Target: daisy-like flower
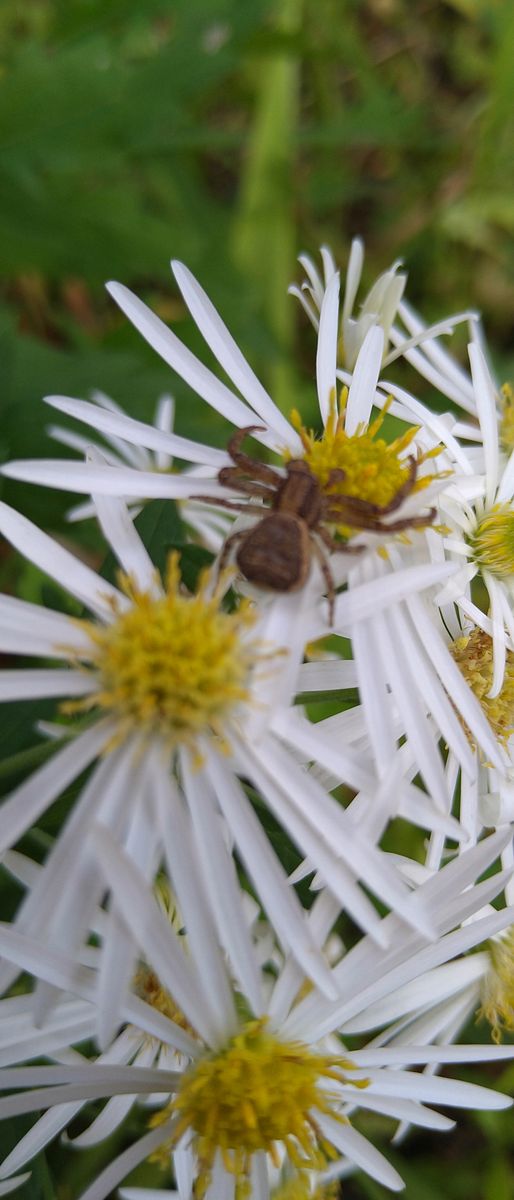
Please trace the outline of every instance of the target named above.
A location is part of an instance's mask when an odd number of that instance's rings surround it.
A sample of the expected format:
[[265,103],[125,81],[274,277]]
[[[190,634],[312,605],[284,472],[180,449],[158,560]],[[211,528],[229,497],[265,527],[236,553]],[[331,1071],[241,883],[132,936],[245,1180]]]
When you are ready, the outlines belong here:
[[[345,278],[344,297],[341,314],[338,365],[351,374],[355,368],[359,352],[370,329],[381,328],[384,336],[383,367],[400,357],[405,357],[417,371],[440,391],[468,411],[473,412],[471,384],[464,371],[437,339],[451,333],[456,325],[466,320],[476,321],[476,313],[462,312],[428,327],[403,298],[408,275],[400,270],[402,263],[398,260],[376,280],[360,306],[359,316],[355,316],[354,309],[361,280],[364,258],[364,244],[360,238],[354,238],[351,244]],[[298,256],[306,277],[301,285],[291,284],[288,292],[298,298],[311,323],[318,329],[325,295],[338,269],[330,248],[324,245],[321,249],[322,271],[308,254]]]
[[[86,835],[93,818],[100,817],[116,834],[148,879],[153,878],[163,846],[171,844],[179,862],[184,803],[189,808],[206,871],[216,925],[239,978],[239,910],[233,896],[233,863],[218,820],[222,814],[240,856],[284,947],[294,949],[308,976],[330,991],[332,984],[306,924],[301,907],[259,823],[243,782],[248,781],[298,848],[313,863],[342,907],[364,928],[381,936],[378,914],[361,885],[426,932],[426,916],[386,858],[303,765],[306,756],[316,761],[314,730],[300,712],[297,722],[283,719],[293,699],[305,645],[319,629],[320,616],[315,584],[297,596],[284,596],[262,610],[245,600],[231,613],[222,608],[223,579],[215,587],[205,576],[196,596],[181,591],[176,557],[171,557],[166,581],[160,580],[121,500],[97,498],[98,515],[108,542],[123,571],[118,587],[106,582],[15,511],[0,505],[0,531],[16,548],[87,606],[92,618],[77,619],[4,596],[0,601],[3,652],[37,655],[63,662],[64,667],[4,671],[0,677],[0,698],[64,697],[67,714],[81,719],[80,727],[66,726],[55,755],[5,799],[0,814],[0,847],[11,847],[82,772],[96,762],[40,877],[19,910],[18,926],[48,937],[52,943],[77,949],[103,887]],[[130,972],[134,949],[113,915],[106,947],[100,1009],[105,1028],[111,1028],[117,1001]],[[376,775],[342,745],[335,756],[329,748],[322,753],[342,781],[371,798],[376,790]],[[384,606],[433,580],[434,567],[414,567],[396,573],[382,590],[379,603]],[[336,599],[336,623],[363,619],[378,607],[374,588],[365,586]],[[394,771],[381,785],[402,791]],[[449,571],[445,564],[434,576],[443,579]],[[12,980],[3,972],[3,987]]]
[[[106,444],[92,441],[83,435],[60,425],[50,425],[46,430],[53,439],[87,457],[92,449],[97,451],[99,463],[106,462],[115,467],[127,466],[147,473],[152,472],[173,473],[173,456],[182,439],[173,439],[174,399],[168,395],[161,396],[156,406],[153,438],[151,428],[140,422],[128,419],[122,408],[101,391],[93,391],[90,402],[55,396],[46,397],[46,403],[57,410],[89,425],[103,435]],[[178,503],[184,522],[198,539],[214,552],[218,552],[230,528],[232,520],[218,510],[187,499]],[[72,507],[67,514],[68,520],[76,521],[96,516],[95,504],[91,501]],[[208,466],[197,465],[188,469],[198,480],[207,477],[212,479],[212,469]],[[142,507],[143,499],[133,498],[129,506],[130,515],[135,517]]]
[[[305,460],[320,486],[323,500],[330,503],[329,523],[351,532],[371,531],[358,543],[375,547],[405,528],[415,529],[433,520],[432,493],[439,486],[437,473],[430,470],[430,457],[438,445],[433,437],[428,450],[415,442],[417,429],[411,416],[411,431],[388,446],[380,435],[381,423],[371,421],[372,406],[376,403],[375,391],[382,360],[384,336],[382,328],[374,324],[362,343],[348,391],[337,408],[337,358],[339,295],[339,276],[334,274],[325,293],[320,317],[316,363],[317,392],[323,431],[313,453],[310,448],[315,441],[296,413],[289,422],[263,388],[205,293],[185,266],[174,262],[173,268],[182,296],[214,356],[240,393],[233,392],[199,361],[153,313],[126,288],[118,284],[109,284],[111,294],[132,322],[155,349],[213,408],[239,428],[251,428],[256,439],[280,456],[283,464],[296,459]],[[165,477],[101,464],[70,464],[60,461],[9,462],[2,471],[13,478],[88,493],[134,496],[184,497],[195,495],[190,475]],[[167,447],[179,457],[214,468],[230,466],[230,459],[220,451],[167,434]],[[159,436],[152,428],[119,416],[116,426],[102,416],[103,430],[159,449]],[[262,498],[262,485],[251,491],[243,472],[227,472],[224,482],[235,497],[238,491]],[[224,495],[215,468],[204,499]],[[76,404],[72,413],[100,428],[98,417]],[[346,519],[338,522],[333,511],[338,505]],[[234,507],[232,499],[225,499],[226,506]]]
[[[477,343],[470,343],[469,352],[478,415],[482,436],[484,463],[483,473],[475,477],[471,466],[466,474],[456,474],[439,498],[441,514],[450,531],[441,541],[448,558],[464,564],[439,597],[441,604],[455,603],[460,612],[492,637],[493,647],[493,674],[489,694],[491,698],[498,696],[504,679],[507,649],[512,649],[514,632],[514,454],[505,462],[500,452],[495,389],[483,354]],[[477,606],[469,586],[478,577],[487,591],[490,607],[487,615]]]
[[[148,964],[179,1009],[188,1026],[158,1012],[144,1020],[148,1006],[140,1002],[141,1027],[159,1028],[171,1051],[186,1052],[186,1065],[177,1069],[99,1063],[6,1069],[0,1072],[1,1089],[35,1089],[0,1100],[0,1116],[49,1109],[45,1119],[59,1107],[93,1098],[151,1098],[158,1109],[150,1118],[148,1131],[110,1164],[84,1194],[83,1200],[102,1200],[139,1162],[151,1155],[161,1160],[178,1159],[177,1188],[181,1200],[189,1200],[192,1193],[214,1200],[251,1194],[254,1200],[269,1200],[269,1160],[280,1166],[284,1158],[297,1175],[321,1170],[334,1177],[352,1163],[395,1191],[403,1182],[384,1157],[355,1127],[359,1110],[376,1112],[433,1129],[447,1129],[453,1124],[430,1105],[499,1108],[509,1106],[511,1099],[472,1084],[421,1075],[412,1067],[509,1058],[513,1047],[429,1045],[410,1041],[389,1046],[370,1043],[350,1052],[341,1040],[340,1030],[357,1023],[362,1011],[374,1012],[369,1024],[377,1023],[376,1008],[381,1002],[386,1015],[389,996],[511,924],[513,909],[477,915],[503,885],[505,872],[475,883],[501,851],[506,835],[498,833],[462,855],[420,886],[438,932],[437,942],[430,944],[391,914],[383,920],[393,936],[384,950],[366,935],[331,969],[338,981],[339,999],[331,1002],[315,987],[305,987],[305,977],[293,959],[288,959],[275,977],[255,964],[257,988],[252,996],[234,986],[223,955],[204,937],[210,918],[194,846],[185,854],[184,869],[193,875],[195,921],[188,912],[188,954],[155,901],[142,875],[103,826],[96,831],[97,853],[114,893],[115,908],[126,929],[130,928]],[[0,928],[0,948],[22,968],[36,971],[51,984],[72,985],[77,994],[92,990],[89,971],[7,926]],[[338,912],[334,902],[325,891],[316,898],[308,919],[319,945],[324,942]],[[29,1142],[3,1162],[2,1174],[18,1169],[46,1138],[43,1116]],[[251,940],[245,925],[246,952],[254,962]]]

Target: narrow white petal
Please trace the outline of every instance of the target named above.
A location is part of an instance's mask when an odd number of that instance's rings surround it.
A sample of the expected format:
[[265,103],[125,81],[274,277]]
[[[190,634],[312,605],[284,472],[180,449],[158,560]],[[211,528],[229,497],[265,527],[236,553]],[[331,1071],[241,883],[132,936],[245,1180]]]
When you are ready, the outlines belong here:
[[10,794],[0,807],[0,851],[12,846],[23,833],[35,823],[46,809],[61,793],[94,759],[109,739],[111,728],[108,722],[102,721],[69,742],[46,763]]
[[368,423],[372,407],[375,402],[375,393],[381,365],[384,343],[384,334],[381,326],[373,325],[367,333],[358,355],[348,396],[345,418],[345,431],[350,436],[355,434],[359,427]]
[[[218,936],[228,955],[242,992],[248,999],[256,1016],[263,1016],[263,1001],[261,977],[249,934],[242,906],[242,897],[232,857],[228,852],[222,833],[219,816],[214,805],[214,799],[208,775],[205,771],[187,769],[185,785],[206,893],[209,898],[217,925]],[[166,819],[163,812],[161,820]]]
[[[112,467],[107,464],[93,464],[60,460],[36,460],[11,461],[1,468],[0,473],[21,481],[48,486],[61,490],[90,495],[94,493],[126,497],[151,498],[186,499],[200,491],[210,497],[226,497],[227,493],[217,482],[217,472],[213,470],[213,478],[200,481],[190,474],[172,475],[144,471],[126,466]],[[103,594],[109,594],[110,586],[102,579]],[[0,523],[1,530],[9,540],[13,540]],[[69,590],[73,590],[67,582],[67,576],[64,581]],[[94,607],[90,600],[86,600],[90,608]],[[68,553],[59,547],[61,555]],[[82,565],[82,571],[89,570]],[[51,574],[55,573],[44,567]],[[76,561],[69,555],[72,562]]]
[[0,1183],[0,1196],[6,1195],[22,1185],[24,1183],[30,1178],[31,1172],[28,1172],[4,1181]]
[[97,682],[94,677],[78,670],[46,669],[38,670],[5,670],[0,675],[0,702],[43,697],[60,696],[81,696],[97,690]]
[[[235,425],[239,427],[244,427],[255,423],[255,415],[253,409],[243,402],[231,391],[187,349],[165,324],[144,304],[124,286],[113,282],[106,286],[115,301],[142,335],[156,351],[204,400]],[[260,439],[269,443],[270,438],[261,435]]]
[[125,1177],[141,1162],[147,1158],[160,1145],[169,1139],[173,1130],[174,1118],[147,1133],[112,1161],[101,1173],[94,1182],[82,1194],[79,1200],[104,1200],[121,1181]]
[[[108,543],[111,547],[123,571],[133,580],[140,591],[147,592],[155,597],[163,594],[158,580],[155,566],[135,528],[124,501],[118,497],[97,495],[92,496],[100,526]],[[94,459],[88,459],[94,463]]]
[[432,1046],[392,1046],[364,1049],[352,1053],[352,1060],[362,1069],[391,1065],[410,1066],[431,1064],[466,1063],[474,1063],[484,1061],[502,1061],[514,1058],[514,1045],[472,1045]]
[[361,1134],[349,1124],[342,1124],[325,1114],[321,1115],[316,1114],[322,1129],[329,1141],[333,1143],[342,1153],[346,1155],[358,1166],[379,1182],[394,1191],[398,1191],[404,1188],[404,1182],[396,1170],[378,1150]]
[[294,890],[289,886],[284,869],[272,850],[268,840],[239,782],[221,760],[219,755],[206,746],[205,753],[209,773],[221,810],[224,814],[248,873],[283,946],[291,952],[304,969],[306,975],[328,996],[333,997],[335,993],[331,973],[316,943]]
[[[172,434],[159,424],[158,428],[123,414],[107,412],[96,405],[64,396],[52,395],[45,397],[45,402],[54,408],[75,418],[105,434],[113,434],[129,443],[161,453],[165,452],[186,462],[205,464],[218,469],[230,462],[227,454],[222,450]],[[163,408],[163,420],[168,409]]]
[[494,503],[498,481],[499,455],[499,441],[495,389],[489,374],[484,356],[477,343],[471,343],[468,347],[478,417],[482,433],[485,462],[486,488],[486,504],[489,508]]
[[15,548],[43,571],[89,607],[92,611],[105,618],[112,616],[112,602],[124,603],[124,599],[118,591],[50,537],[41,531],[26,518],[5,504],[0,502],[0,531]]
[[331,279],[325,292],[321,309],[317,348],[316,368],[318,399],[323,425],[326,425],[330,410],[331,403],[335,403],[337,382],[336,377],[338,330],[339,296],[339,276],[336,272]]
[[174,275],[185,302],[195,322],[212,352],[229,377],[260,418],[288,445],[297,441],[297,436],[288,422],[263,387],[210,300],[198,282],[185,265],[176,260],[171,263]]
[[352,239],[346,272],[345,289],[342,314],[343,321],[350,317],[353,309],[361,277],[364,258],[364,245],[360,238]]
[[187,958],[173,929],[159,909],[143,878],[131,862],[121,852],[106,828],[98,827],[94,834],[97,853],[108,881],[114,893],[134,935],[164,986],[168,989],[195,1029],[209,1043],[211,1016],[194,966]]

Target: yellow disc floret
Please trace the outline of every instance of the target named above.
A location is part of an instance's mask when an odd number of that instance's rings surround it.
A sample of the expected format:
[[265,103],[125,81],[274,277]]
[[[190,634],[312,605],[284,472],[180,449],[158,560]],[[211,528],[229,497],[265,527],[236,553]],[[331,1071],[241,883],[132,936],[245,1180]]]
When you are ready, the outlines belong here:
[[324,1184],[318,1184],[311,1182],[313,1178],[304,1172],[300,1172],[288,1178],[272,1191],[272,1200],[338,1200],[341,1194],[339,1180]]
[[342,1058],[315,1053],[301,1043],[284,1041],[268,1031],[266,1019],[248,1021],[223,1049],[199,1059],[183,1075],[178,1092],[168,1108],[151,1119],[155,1126],[174,1113],[178,1117],[173,1144],[187,1133],[192,1134],[193,1146],[200,1165],[198,1196],[202,1196],[209,1185],[213,1163],[219,1151],[226,1170],[236,1175],[237,1197],[246,1196],[253,1154],[260,1151],[267,1152],[278,1167],[277,1143],[282,1143],[293,1165],[301,1171],[322,1169],[335,1152],[323,1137],[316,1120],[316,1114],[330,1113],[333,1118],[344,1123],[346,1119],[338,1111],[337,1095],[326,1086],[332,1081],[348,1082],[343,1069],[351,1069],[351,1064]]
[[492,637],[476,627],[471,633],[456,640],[451,646],[451,652],[463,676],[480,703],[498,739],[505,745],[514,730],[514,652],[507,650],[505,671],[501,691],[494,697],[490,697],[493,680],[493,648]]
[[178,554],[170,555],[165,589],[161,594],[139,591],[127,577],[120,577],[120,585],[131,604],[116,609],[112,623],[103,625],[80,621],[90,640],[91,652],[83,666],[94,673],[98,686],[87,699],[62,706],[68,712],[88,708],[104,709],[117,720],[119,738],[135,733],[161,735],[169,745],[194,744],[198,734],[209,731],[223,737],[223,723],[236,706],[247,699],[249,673],[258,656],[255,644],[242,636],[254,620],[248,601],[243,601],[235,613],[221,610],[221,588],[211,589],[207,573],[201,581],[198,594],[191,596],[181,591]]
[[500,440],[502,448],[509,454],[514,448],[514,390],[510,384],[506,383],[501,387],[501,400],[502,412],[500,422]]
[[[361,500],[381,508],[391,504],[409,481],[411,474],[411,465],[404,452],[415,436],[418,427],[412,427],[391,442],[378,435],[382,428],[388,405],[381,411],[372,423],[350,435],[345,431],[345,409],[348,391],[344,388],[338,414],[334,395],[329,416],[322,436],[318,437],[302,425],[300,416],[295,409],[291,414],[291,421],[298,432],[304,449],[304,458],[327,496],[345,496]],[[434,478],[434,474],[415,479],[411,490],[415,492],[425,488]],[[355,532],[355,528],[340,526],[339,530],[345,537]],[[417,465],[427,456],[417,456]],[[292,455],[284,454],[286,460]]]
[[469,540],[476,561],[481,567],[500,579],[508,578],[514,574],[514,510],[507,505],[497,505],[481,517]]
[[510,926],[506,933],[488,943],[488,950],[491,964],[483,984],[483,998],[479,1016],[485,1017],[491,1023],[493,1040],[497,1043],[501,1041],[502,1031],[514,1032],[514,926]]

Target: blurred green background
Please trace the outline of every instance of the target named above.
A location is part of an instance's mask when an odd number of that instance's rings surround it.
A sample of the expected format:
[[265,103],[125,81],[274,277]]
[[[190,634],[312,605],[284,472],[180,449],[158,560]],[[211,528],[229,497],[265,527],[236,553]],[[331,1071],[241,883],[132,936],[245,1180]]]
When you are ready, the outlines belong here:
[[[285,295],[298,252],[328,242],[343,265],[352,235],[366,238],[366,284],[400,255],[409,270],[409,297],[430,320],[470,306],[481,309],[501,379],[514,375],[514,90],[514,4],[507,0],[122,0],[1,0],[0,7],[0,290],[0,458],[59,454],[46,435],[43,395],[50,392],[85,397],[93,387],[107,391],[134,416],[150,419],[158,393],[171,388],[177,399],[177,429],[224,444],[224,425],[180,383],[138,337],[104,292],[104,280],[116,277],[140,293],[191,347],[207,357],[169,274],[169,258],[180,257],[198,275],[258,373],[286,411],[295,404],[314,416],[314,337],[295,301]],[[410,1200],[510,1200],[514,1195],[513,1157],[514,1119],[510,1113],[470,1117],[453,1137],[413,1137],[399,1154]],[[86,1155],[56,1147],[38,1159],[24,1194],[32,1199],[76,1196],[114,1149],[105,1145]],[[62,535],[69,497],[3,481],[2,496]],[[385,1197],[385,1190],[359,1177],[344,1184],[347,1200]],[[0,547],[0,574],[6,587],[20,569]],[[74,527],[67,540],[94,552],[94,534]],[[22,567],[21,591],[32,598],[33,569]],[[157,1168],[144,1167],[132,1182],[158,1182]],[[0,1134],[5,1150],[22,1123]]]

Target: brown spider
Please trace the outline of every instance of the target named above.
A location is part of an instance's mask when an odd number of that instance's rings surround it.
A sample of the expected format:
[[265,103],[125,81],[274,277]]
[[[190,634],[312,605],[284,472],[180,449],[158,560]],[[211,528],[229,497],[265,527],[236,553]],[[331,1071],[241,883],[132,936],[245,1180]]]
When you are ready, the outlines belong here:
[[[257,586],[284,593],[299,590],[307,580],[313,553],[319,564],[326,584],[329,607],[329,624],[333,624],[335,593],[335,584],[327,557],[317,539],[328,551],[355,554],[359,553],[365,548],[335,541],[323,524],[346,525],[356,529],[390,533],[426,525],[435,518],[435,508],[423,516],[401,519],[385,524],[383,518],[398,508],[414,487],[418,466],[414,457],[409,457],[409,475],[388,505],[380,506],[358,498],[326,493],[306,462],[300,458],[287,462],[285,478],[274,468],[250,457],[241,450],[241,443],[250,434],[264,429],[259,426],[249,426],[236,431],[228,442],[227,450],[235,465],[222,468],[217,478],[221,484],[260,499],[269,506],[250,529],[240,530],[227,537],[220,556],[218,571],[223,569],[233,548],[237,545],[236,562],[245,578]],[[196,495],[191,499],[202,500],[238,512],[249,512],[259,517],[259,510],[254,505]],[[331,471],[326,486],[345,480],[345,471],[336,468]]]

